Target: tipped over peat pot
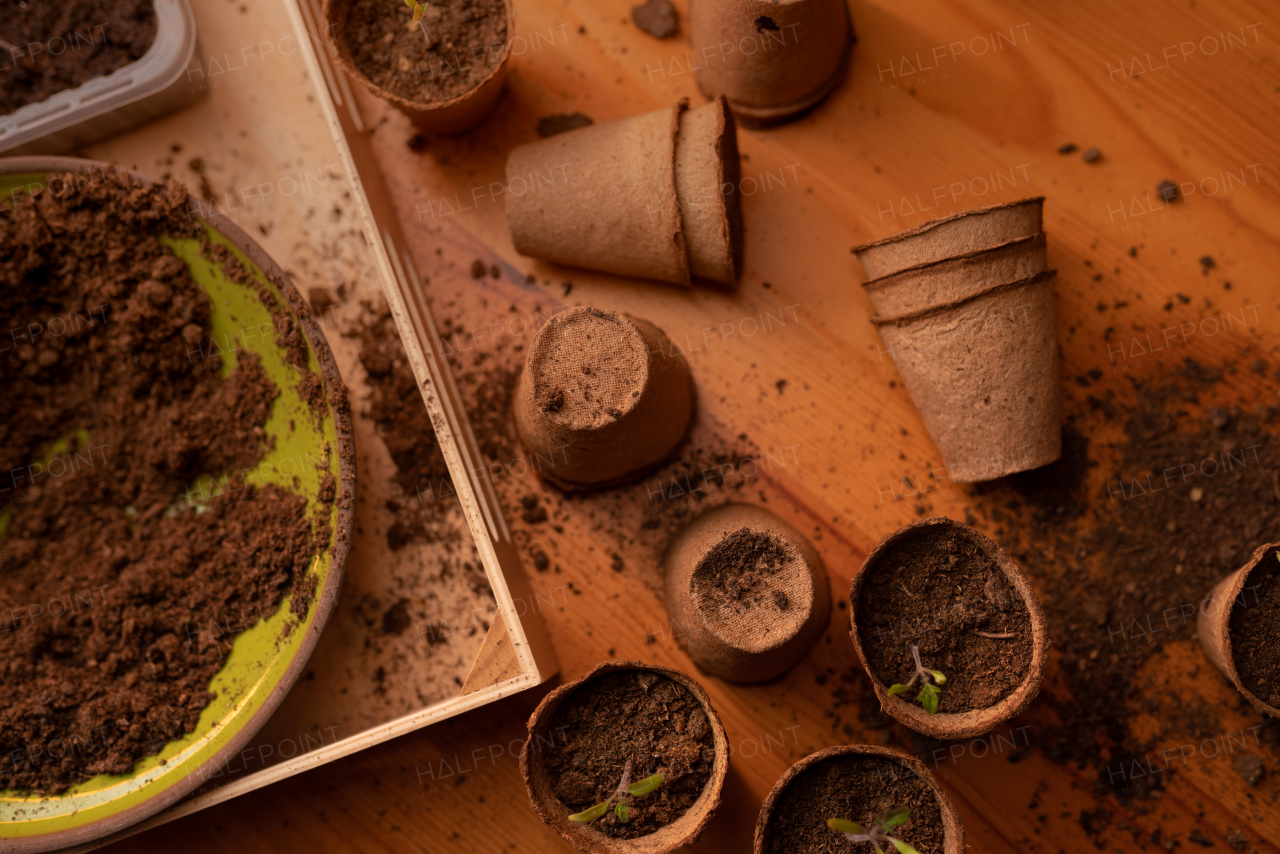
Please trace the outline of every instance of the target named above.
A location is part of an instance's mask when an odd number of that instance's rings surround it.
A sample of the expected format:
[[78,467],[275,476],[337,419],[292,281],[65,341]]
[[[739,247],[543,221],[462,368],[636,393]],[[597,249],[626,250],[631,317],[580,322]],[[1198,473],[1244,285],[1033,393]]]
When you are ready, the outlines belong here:
[[908,807],[911,818],[893,833],[922,854],[964,854],[965,838],[963,823],[951,800],[922,761],[894,749],[869,745],[845,745],[826,748],[801,760],[789,768],[768,793],[759,813],[754,836],[754,854],[811,854],[817,852],[852,850],[841,835],[827,826],[828,819],[840,818],[867,826],[896,808]]
[[686,100],[647,114],[583,127],[513,149],[506,165],[506,211],[514,246],[520,254],[561,264],[690,286],[695,278],[735,284],[741,268],[742,228],[739,198],[739,161],[734,120],[722,98],[690,110]]
[[[8,425],[5,453],[26,463],[59,489],[28,489],[28,499],[0,509],[0,600],[16,589],[43,602],[72,590],[95,591],[91,605],[66,603],[76,616],[32,626],[27,641],[3,649],[6,703],[0,710],[0,746],[7,757],[21,744],[67,744],[75,749],[36,754],[0,770],[0,849],[31,853],[82,844],[125,828],[177,802],[237,756],[276,710],[302,673],[337,598],[354,524],[355,454],[346,392],[322,330],[287,274],[249,236],[216,212],[197,216],[183,186],[77,157],[0,158],[0,198],[6,200],[7,267],[17,281],[0,307],[6,319],[42,317],[48,334],[10,354],[23,368],[4,374],[4,396],[33,415]],[[56,717],[46,707],[48,681],[62,680]],[[106,463],[112,477],[92,470]]]
[[1202,604],[1197,620],[1198,635],[1207,656],[1257,710],[1272,716],[1280,717],[1280,625],[1280,543],[1271,543],[1257,548],[1247,564],[1221,580],[1210,592]]
[[[1022,712],[1039,692],[1049,645],[1045,614],[1025,573],[996,542],[966,525],[941,516],[914,522],[883,538],[853,577],[850,593],[852,642],[885,712],[916,731],[937,739],[959,739],[981,735]],[[916,698],[923,683],[916,676],[913,647],[917,649],[924,668],[939,671],[945,676],[937,712],[931,715]],[[910,684],[907,691],[890,696],[892,684]]]
[[692,62],[701,64],[697,85],[706,98],[725,97],[738,120],[746,127],[759,129],[778,125],[804,116],[835,90],[844,77],[855,40],[845,0],[691,0],[688,21]]
[[[519,757],[533,810],[576,849],[591,854],[665,854],[695,840],[718,807],[729,760],[729,747],[724,728],[705,691],[696,681],[676,669],[630,661],[610,661],[599,664],[579,680],[559,687],[546,696],[528,720],[529,735]],[[591,822],[571,821],[569,817],[607,800],[618,789],[625,772],[632,783],[661,772],[665,781],[655,790],[630,802],[628,822],[622,822],[612,810]]]
[[662,331],[646,321],[612,311],[589,307],[575,307],[556,314],[536,332],[512,398],[517,431],[539,474],[564,489],[588,489],[615,485],[639,477],[664,462],[684,439],[694,412],[694,383],[683,355],[676,351]]
[[515,20],[512,0],[462,0],[458,2],[429,4],[421,24],[432,37],[429,46],[421,26],[411,25],[412,12],[402,3],[388,0],[324,0],[325,33],[340,66],[376,96],[382,98],[404,113],[423,134],[450,136],[464,134],[485,120],[492,112],[503,89],[511,50]]
[[669,616],[690,656],[702,670],[730,681],[745,683],[766,681],[782,674],[806,655],[827,628],[831,601],[826,572],[816,551],[801,533],[766,509],[746,504],[726,504],[701,515],[680,532],[669,549],[665,562],[665,592]]

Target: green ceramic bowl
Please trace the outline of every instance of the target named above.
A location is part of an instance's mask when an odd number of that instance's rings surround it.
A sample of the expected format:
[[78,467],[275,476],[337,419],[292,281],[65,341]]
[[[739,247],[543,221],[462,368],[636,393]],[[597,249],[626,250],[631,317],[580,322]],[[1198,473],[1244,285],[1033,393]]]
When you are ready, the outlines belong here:
[[[349,412],[332,354],[320,328],[287,275],[240,229],[217,213],[197,218],[212,240],[229,247],[303,330],[309,347],[309,368],[325,380],[327,408],[319,425],[298,390],[300,372],[288,362],[274,335],[240,336],[243,328],[272,323],[270,312],[254,290],[223,276],[221,266],[204,256],[196,238],[177,236],[165,238],[166,245],[187,264],[195,279],[213,298],[212,328],[214,341],[241,338],[241,346],[258,354],[280,392],[264,429],[276,442],[262,461],[263,478],[306,497],[308,516],[327,513],[333,538],[313,555],[309,571],[315,578],[315,596],[297,628],[285,630],[292,616],[288,598],[271,616],[237,636],[226,664],[208,686],[216,696],[202,714],[194,731],[165,745],[161,751],[138,762],[129,774],[97,776],[56,796],[40,797],[17,791],[0,792],[0,852],[37,852],[66,847],[108,835],[168,807],[208,780],[243,749],[280,704],[303,670],[334,605],[350,545],[355,503],[355,459]],[[73,157],[0,158],[0,196],[11,205],[13,195],[44,184],[47,174],[116,168],[106,164]],[[338,498],[328,506],[319,500],[320,484],[327,473],[338,483]],[[206,484],[211,494],[221,473],[209,472]],[[235,353],[230,354],[224,371],[234,368]]]

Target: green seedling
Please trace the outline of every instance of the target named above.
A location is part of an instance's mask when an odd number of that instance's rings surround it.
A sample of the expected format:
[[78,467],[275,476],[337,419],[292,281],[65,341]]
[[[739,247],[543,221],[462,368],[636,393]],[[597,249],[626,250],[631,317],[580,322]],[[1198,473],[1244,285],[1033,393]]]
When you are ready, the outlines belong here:
[[940,686],[946,682],[946,678],[941,671],[925,669],[922,663],[918,647],[913,644],[911,648],[916,670],[907,684],[896,683],[888,689],[888,694],[892,696],[907,691],[918,680],[922,680],[922,687],[917,699],[930,716],[937,712],[941,690]]
[[417,24],[422,31],[428,50],[433,42],[425,21],[424,16],[430,4],[423,2],[417,2],[417,0],[404,0],[406,6],[412,10],[412,18],[409,26]]
[[892,810],[878,819],[869,827],[865,828],[860,824],[840,818],[831,818],[826,822],[829,829],[842,834],[849,843],[854,844],[868,842],[872,844],[877,854],[884,854],[885,848],[882,843],[890,844],[901,854],[920,854],[913,846],[891,835],[889,833],[909,820],[911,814],[908,807],[900,807]]
[[615,792],[606,800],[582,812],[568,816],[569,820],[580,823],[589,823],[605,815],[612,805],[617,819],[624,823],[629,821],[629,810],[632,799],[648,795],[661,786],[665,778],[661,773],[654,774],[635,783],[630,783],[631,764],[629,760],[624,766],[623,775]]

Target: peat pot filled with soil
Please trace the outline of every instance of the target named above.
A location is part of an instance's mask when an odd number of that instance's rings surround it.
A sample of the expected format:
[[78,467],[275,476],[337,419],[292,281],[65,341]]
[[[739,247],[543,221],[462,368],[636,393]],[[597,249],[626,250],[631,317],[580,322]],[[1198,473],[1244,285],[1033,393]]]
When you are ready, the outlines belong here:
[[0,160],[0,279],[0,321],[27,334],[2,356],[0,442],[5,480],[0,483],[0,662],[5,697],[0,709],[0,849],[28,853],[83,843],[131,824],[178,800],[237,755],[278,706],[303,669],[334,603],[351,540],[355,464],[346,394],[323,334],[287,275],[241,231],[219,215],[195,218],[180,183],[156,183],[110,165],[72,158],[31,157]]
[[847,745],[831,747],[812,754],[789,768],[766,796],[757,821],[754,840],[754,854],[811,854],[815,852],[871,850],[869,842],[886,851],[909,851],[893,841],[910,846],[920,854],[961,854],[965,849],[964,826],[950,799],[922,762],[899,751],[877,746]]
[[1247,564],[1215,585],[1202,604],[1198,618],[1198,635],[1206,654],[1255,708],[1269,715],[1280,717],[1280,616],[1280,543],[1270,543],[1257,549]]
[[695,840],[719,804],[729,757],[725,730],[706,693],[696,681],[678,670],[631,661],[610,661],[599,664],[585,676],[550,693],[532,714],[520,764],[534,811],[578,850],[595,854],[635,853],[664,854]]
[[979,736],[1023,711],[1039,691],[1049,644],[1045,615],[1026,575],[996,542],[968,526],[939,516],[915,522],[882,539],[854,576],[850,590],[852,640],[885,711],[916,731],[940,740]]
[[510,0],[439,0],[407,6],[398,0],[325,0],[324,12],[330,43],[342,67],[373,93],[403,111],[424,134],[460,135],[484,121],[494,108],[504,84],[514,31],[514,9]]

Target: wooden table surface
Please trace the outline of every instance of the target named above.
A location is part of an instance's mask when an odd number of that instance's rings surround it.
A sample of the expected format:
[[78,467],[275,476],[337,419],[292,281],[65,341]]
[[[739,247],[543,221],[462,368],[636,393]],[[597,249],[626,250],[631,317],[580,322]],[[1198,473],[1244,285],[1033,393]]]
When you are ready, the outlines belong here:
[[[1065,411],[1082,415],[1086,396],[1070,379],[1094,369],[1121,400],[1131,390],[1105,339],[1107,326],[1161,328],[1169,316],[1160,308],[1175,291],[1193,298],[1175,320],[1200,318],[1202,297],[1222,298],[1224,277],[1237,284],[1228,299],[1259,306],[1255,325],[1188,343],[1185,354],[1217,364],[1245,345],[1275,348],[1280,227],[1277,8],[1261,2],[860,2],[850,5],[859,40],[847,81],[812,117],[773,131],[741,133],[747,242],[745,271],[739,288],[678,288],[556,268],[520,257],[511,246],[500,199],[480,195],[470,211],[443,215],[439,202],[500,180],[509,148],[534,138],[540,116],[581,111],[600,123],[698,95],[683,68],[687,34],[659,43],[629,22],[629,0],[517,0],[517,35],[527,39],[495,116],[469,136],[410,151],[408,121],[366,96],[359,101],[438,317],[456,324],[462,371],[514,370],[530,337],[515,322],[569,304],[600,304],[651,319],[687,350],[699,391],[699,420],[680,463],[636,486],[568,499],[505,459],[493,460],[508,514],[529,554],[544,550],[553,568],[531,575],[567,680],[615,655],[695,670],[673,637],[661,598],[661,555],[675,525],[692,512],[669,482],[706,454],[737,453],[724,487],[708,488],[709,498],[761,501],[810,535],[827,565],[836,600],[846,595],[852,573],[878,539],[924,512],[963,518],[974,492],[945,480],[921,496],[903,495],[903,483],[921,485],[941,462],[867,317],[871,312],[850,247],[967,208],[1044,194],[1050,265],[1056,268]],[[377,747],[123,842],[112,851],[564,851],[568,847],[530,811],[515,757],[527,718],[543,688]],[[1090,793],[1096,773],[1077,762],[1053,763],[1032,745],[1008,760],[1045,704],[1038,703],[994,739],[949,750],[936,769],[960,808],[973,851],[1166,850],[1149,840],[1156,823],[1185,847],[1193,825],[1222,847],[1231,827],[1245,828],[1251,850],[1280,851],[1280,812],[1267,784],[1251,792],[1225,759],[1187,764],[1151,813]],[[830,632],[809,657],[776,683],[741,687],[703,676],[734,750],[722,805],[694,851],[748,851],[759,802],[788,764],[825,745],[874,741],[912,747],[906,729],[882,723],[847,635],[847,610],[833,610]],[[1151,665],[1171,673],[1205,660],[1197,645],[1185,642]],[[1083,828],[1079,813],[1100,805],[1114,814],[1105,846]],[[1198,679],[1188,689],[1234,709],[1233,691],[1219,679]],[[1155,200],[1155,185],[1166,178],[1198,190],[1167,209]],[[545,522],[524,522],[520,498],[537,494],[552,516]],[[1095,164],[1056,151],[1067,142],[1103,151]],[[1241,379],[1243,392],[1274,400],[1266,378]],[[1170,367],[1125,357],[1123,365],[1151,376]],[[501,277],[471,278],[472,261],[499,266]],[[1064,695],[1055,658],[1044,691]],[[1266,743],[1255,748],[1273,773],[1279,757]],[[1218,259],[1214,275],[1201,275],[1201,255]],[[1097,305],[1130,302],[1122,317]],[[1088,488],[1096,495],[1104,474],[1093,471]],[[1000,51],[981,49],[1003,32]],[[1250,725],[1227,714],[1222,725]]]

